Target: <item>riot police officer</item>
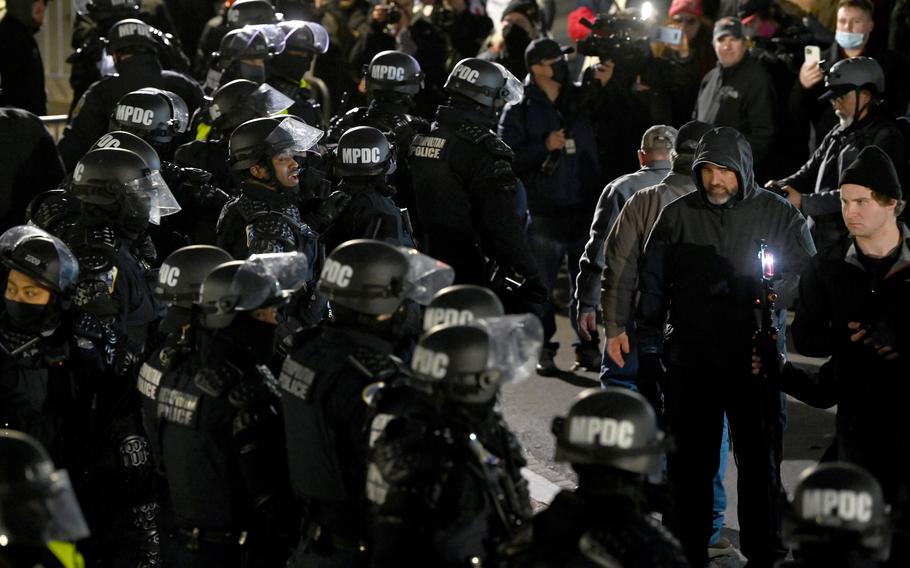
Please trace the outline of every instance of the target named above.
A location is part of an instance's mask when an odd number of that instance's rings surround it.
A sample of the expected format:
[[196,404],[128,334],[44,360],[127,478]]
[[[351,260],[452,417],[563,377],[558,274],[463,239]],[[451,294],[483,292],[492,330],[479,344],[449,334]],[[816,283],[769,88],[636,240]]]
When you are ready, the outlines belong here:
[[527,565],[561,566],[575,562],[590,565],[674,567],[684,568],[689,565],[678,541],[650,516],[646,501],[647,476],[660,473],[662,455],[670,446],[658,427],[656,414],[645,398],[631,390],[614,387],[589,389],[579,394],[565,418],[555,417],[552,428],[556,438],[556,461],[569,461],[578,475],[579,485],[575,491],[560,491],[548,509],[535,516],[532,560]]
[[314,100],[312,92],[304,76],[311,68],[315,57],[326,52],[329,46],[329,37],[327,31],[320,24],[307,21],[287,21],[277,24],[285,35],[285,46],[283,51],[266,63],[269,84],[294,101],[294,105],[290,109],[289,113],[300,117],[309,124],[325,130],[325,122],[320,105]]
[[157,392],[156,430],[173,509],[173,533],[164,557],[166,565],[194,567],[279,566],[288,556],[297,524],[291,503],[276,380],[265,365],[272,356],[277,320],[276,306],[284,303],[304,282],[307,275],[307,260],[297,252],[256,255],[244,261],[232,261],[217,266],[203,279],[198,302],[200,326],[192,355],[173,365],[162,376]]
[[[371,126],[383,132],[394,148],[398,166],[392,178],[396,191],[395,201],[400,207],[415,211],[415,201],[407,155],[414,136],[429,132],[429,123],[423,118],[413,114],[415,106],[414,97],[423,88],[424,76],[419,64],[411,55],[398,51],[382,51],[374,56],[366,68],[364,82],[370,102],[368,106],[355,108],[333,119],[327,138],[331,142],[337,141],[350,128],[356,126]],[[419,220],[415,217],[414,221],[419,233]]]
[[75,568],[86,565],[72,543],[89,535],[89,530],[81,511],[66,470],[56,469],[50,457],[38,441],[25,433],[8,429],[0,429],[0,492],[0,533],[3,537],[3,544],[0,548],[0,565],[11,568],[32,568],[39,566],[50,568]]
[[368,495],[373,504],[372,533],[374,539],[373,566],[410,565],[457,566],[502,564],[530,538],[531,507],[527,484],[519,471],[525,464],[520,445],[494,407],[500,387],[507,382],[528,377],[532,373],[542,340],[542,327],[534,315],[481,318],[464,325],[436,326],[420,339],[411,362],[412,380],[430,391],[429,402],[421,412],[412,410],[389,420],[370,450]]
[[172,211],[175,203],[163,181],[138,154],[123,148],[101,148],[89,152],[77,163],[69,190],[83,207],[76,223],[64,231],[64,240],[71,247],[80,265],[80,275],[73,298],[76,314],[74,329],[83,359],[95,354],[92,360],[105,368],[84,386],[90,394],[89,434],[79,457],[80,491],[94,534],[91,545],[100,564],[159,563],[157,515],[153,469],[148,439],[144,433],[132,379],[150,344],[161,309],[151,292],[156,275],[150,268],[154,251],[134,249],[151,221],[159,222],[162,214]]
[[490,129],[495,127],[497,114],[506,103],[520,101],[523,90],[520,82],[500,65],[478,59],[464,59],[454,67],[444,87],[449,97],[447,105],[439,107],[434,127],[428,135],[415,137],[410,149],[410,166],[417,198],[417,208],[420,224],[426,228],[428,253],[453,266],[459,283],[490,285],[490,275],[493,271],[523,282],[519,290],[523,297],[539,302],[545,301],[546,292],[539,278],[537,266],[529,251],[517,214],[516,196],[517,180],[511,168],[512,150]]
[[108,48],[112,54],[118,74],[105,77],[94,83],[87,89],[71,112],[69,122],[58,144],[58,148],[67,170],[71,172],[76,163],[88,149],[91,144],[107,131],[111,111],[115,108],[117,102],[126,94],[145,87],[154,87],[173,92],[183,100],[190,114],[203,103],[202,90],[196,82],[179,72],[163,70],[158,54],[158,42],[151,27],[139,20],[122,20],[113,25],[108,35]]
[[285,38],[281,29],[272,24],[261,24],[259,25],[249,25],[227,32],[223,38],[205,80],[204,89],[206,93],[212,93],[221,85],[236,79],[244,78],[259,84],[265,83],[267,76],[265,62],[284,50]]
[[412,323],[405,319],[413,312],[407,308],[415,302],[425,304],[438,289],[450,284],[453,276],[449,267],[414,251],[371,240],[354,240],[341,245],[330,254],[321,273],[317,289],[332,303],[334,319],[307,333],[284,363],[279,379],[281,390],[292,488],[306,508],[299,544],[288,564],[293,567],[316,566],[331,562],[335,565],[364,565],[366,561],[365,491],[367,404],[362,393],[367,386],[397,374],[400,370],[391,356],[397,343],[408,333]]
[[228,163],[229,155],[228,143],[233,130],[241,124],[255,118],[264,118],[284,111],[292,105],[293,101],[266,84],[260,85],[244,79],[237,79],[221,86],[213,94],[211,103],[197,112],[192,119],[192,130],[196,139],[177,148],[174,160],[178,165],[200,169],[212,173],[211,184],[232,193],[236,186],[232,177]]
[[462,284],[448,287],[441,290],[434,296],[424,312],[423,331],[428,331],[436,325],[462,325],[477,319],[503,316],[505,312],[502,304],[498,297],[487,288],[479,286]]
[[334,151],[333,165],[335,177],[341,180],[337,188],[350,196],[350,200],[324,238],[327,249],[332,250],[339,244],[348,240],[360,238],[369,238],[400,246],[415,246],[407,219],[391,199],[395,189],[388,183],[389,176],[396,171],[396,161],[391,147],[385,136],[378,129],[360,125],[349,130],[343,135]]
[[0,424],[20,430],[38,438],[60,462],[66,462],[67,453],[75,450],[74,422],[75,392],[79,385],[77,364],[72,357],[74,348],[68,315],[70,295],[78,277],[79,266],[71,251],[63,242],[37,227],[23,225],[11,228],[0,236],[0,260],[8,269],[5,287],[4,308],[0,315]]
[[780,568],[870,568],[884,565],[889,556],[892,532],[888,509],[881,486],[875,478],[861,467],[844,462],[828,462],[812,467],[803,472],[794,490],[788,511],[782,525],[784,541],[792,547],[796,560],[782,561],[776,565]]
[[193,63],[193,76],[201,80],[205,79],[206,72],[210,69],[213,56],[218,49],[222,39],[227,32],[247,25],[268,24],[275,24],[279,21],[274,8],[269,0],[238,0],[225,7],[222,12],[209,21],[202,33]]
[[161,89],[150,87],[127,93],[118,101],[111,116],[111,130],[125,131],[140,137],[153,146],[162,160],[172,162],[174,153],[177,147],[184,142],[183,138],[189,128],[189,112],[185,102],[175,93]]

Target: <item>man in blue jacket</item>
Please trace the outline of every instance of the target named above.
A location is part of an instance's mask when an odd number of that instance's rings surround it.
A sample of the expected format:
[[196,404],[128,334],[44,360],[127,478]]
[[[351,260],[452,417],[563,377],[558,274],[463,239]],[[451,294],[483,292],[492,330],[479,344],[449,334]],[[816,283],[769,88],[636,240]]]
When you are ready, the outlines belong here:
[[[594,129],[587,113],[594,106],[589,102],[608,78],[604,69],[596,69],[591,84],[579,86],[572,83],[565,55],[571,48],[563,48],[552,39],[545,38],[532,41],[524,53],[529,71],[523,101],[505,110],[500,125],[501,137],[514,151],[513,169],[527,189],[531,222],[528,232],[528,243],[539,265],[543,281],[551,295],[561,266],[567,256],[570,286],[570,321],[575,328],[576,306],[574,288],[596,201],[602,187]],[[551,341],[556,330],[555,311],[551,302],[543,315],[545,343],[538,367],[538,374],[555,376],[558,372],[554,359],[559,344]],[[576,354],[599,353],[599,338],[584,340],[579,337],[575,344]]]

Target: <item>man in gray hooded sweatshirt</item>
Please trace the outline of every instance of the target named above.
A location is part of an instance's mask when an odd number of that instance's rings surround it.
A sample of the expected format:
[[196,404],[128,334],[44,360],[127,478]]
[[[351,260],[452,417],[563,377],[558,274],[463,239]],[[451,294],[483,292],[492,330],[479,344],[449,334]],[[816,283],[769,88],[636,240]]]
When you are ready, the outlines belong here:
[[[758,187],[753,178],[751,146],[734,128],[720,127],[707,132],[697,146],[692,169],[696,190],[665,206],[648,239],[640,265],[639,302],[636,318],[639,354],[638,388],[655,404],[660,404],[657,386],[663,391],[669,430],[676,442],[677,452],[667,461],[672,505],[663,520],[680,540],[692,565],[703,566],[707,559],[707,543],[712,529],[713,478],[717,471],[724,413],[729,420],[738,470],[739,513],[742,550],[751,567],[769,567],[786,553],[780,542],[780,475],[781,431],[779,390],[749,373],[756,322],[754,304],[760,289],[761,266],[758,261],[758,240],[764,239],[775,254],[781,308],[790,305],[797,290],[798,276],[815,252],[804,218],[783,198]],[[664,340],[665,323],[673,329]]]

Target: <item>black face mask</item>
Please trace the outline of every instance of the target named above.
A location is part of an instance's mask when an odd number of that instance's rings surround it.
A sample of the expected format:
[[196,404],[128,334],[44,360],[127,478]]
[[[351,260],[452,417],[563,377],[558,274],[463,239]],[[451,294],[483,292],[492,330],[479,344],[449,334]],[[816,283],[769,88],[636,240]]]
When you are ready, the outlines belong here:
[[[266,80],[266,70],[264,66],[259,66],[253,65],[240,61],[236,68],[237,74],[236,72],[237,78],[246,79],[262,85]],[[224,84],[223,79],[221,84]]]
[[48,327],[55,314],[55,311],[52,303],[44,304],[31,304],[19,302],[4,298],[7,314],[11,323],[17,328],[23,331],[35,332],[40,331]]
[[553,71],[552,80],[562,85],[566,85],[569,81],[569,71],[568,62],[564,59],[560,59],[550,65]]
[[502,32],[504,40],[505,52],[506,56],[522,57],[527,47],[530,43],[531,39],[527,31],[520,26],[510,23],[504,26]]
[[261,364],[269,361],[274,353],[277,326],[254,318],[246,313],[238,315],[227,331],[233,337],[237,338],[240,345],[244,345],[254,362]]

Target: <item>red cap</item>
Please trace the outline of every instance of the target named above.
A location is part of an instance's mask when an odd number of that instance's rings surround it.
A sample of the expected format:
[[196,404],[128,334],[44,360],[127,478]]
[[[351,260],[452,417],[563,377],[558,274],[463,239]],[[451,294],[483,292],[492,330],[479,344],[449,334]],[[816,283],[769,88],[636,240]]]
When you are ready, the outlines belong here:
[[700,18],[703,16],[703,10],[701,0],[673,0],[670,6],[669,12],[669,16],[672,17],[679,13],[688,13]]

